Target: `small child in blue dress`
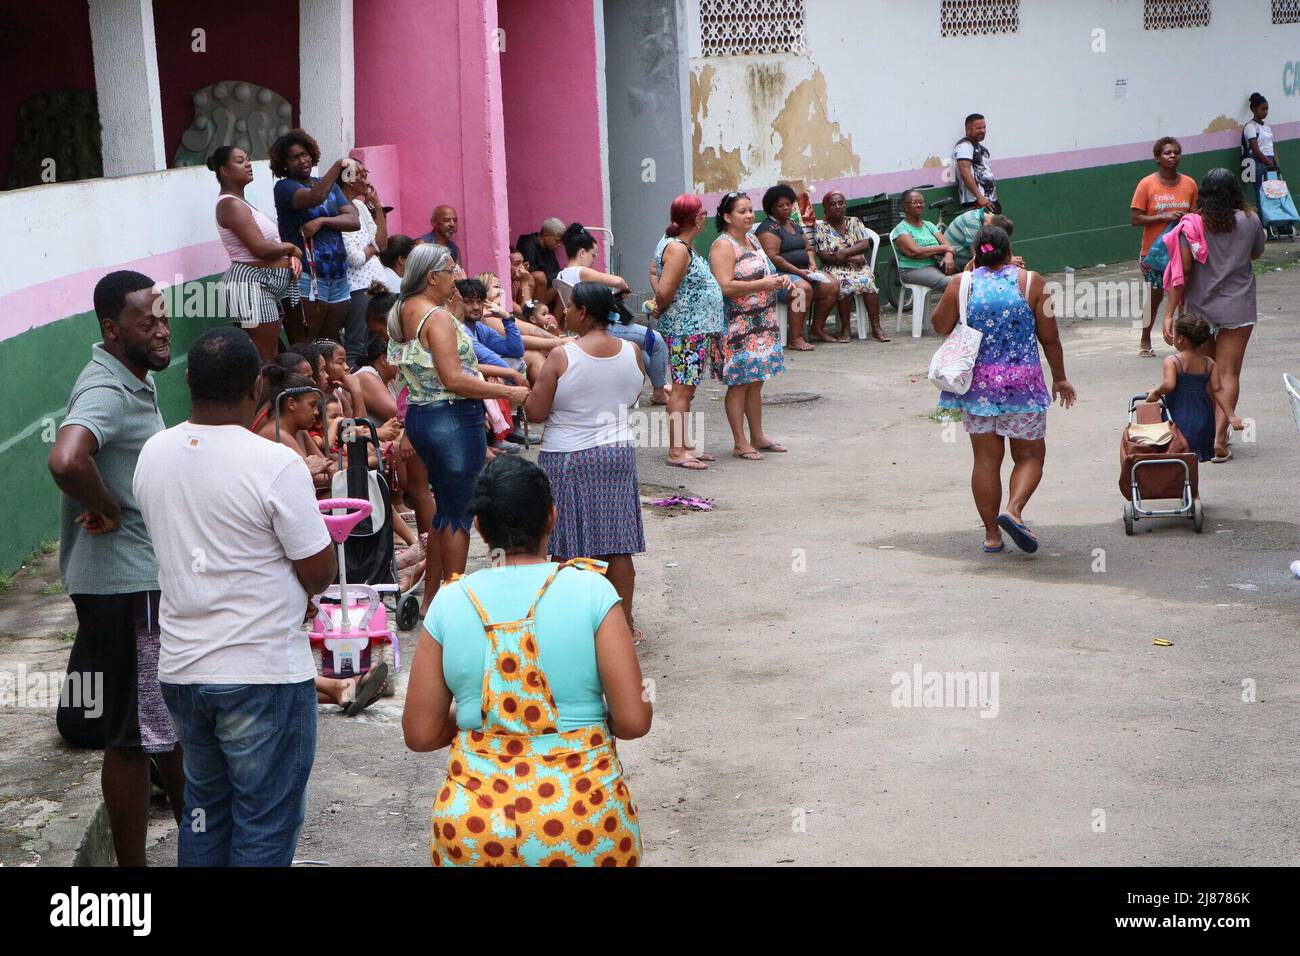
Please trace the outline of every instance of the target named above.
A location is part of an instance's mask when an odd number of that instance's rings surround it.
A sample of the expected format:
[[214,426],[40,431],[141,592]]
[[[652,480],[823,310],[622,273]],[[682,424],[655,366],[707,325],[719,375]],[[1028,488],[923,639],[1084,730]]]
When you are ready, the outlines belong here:
[[1156,402],[1163,395],[1171,417],[1200,461],[1217,461],[1214,455],[1215,421],[1215,402],[1221,406],[1233,429],[1241,430],[1245,423],[1229,409],[1215,370],[1215,362],[1198,351],[1212,335],[1208,321],[1199,314],[1188,312],[1177,320],[1174,327],[1174,346],[1178,353],[1164,358],[1162,384],[1148,393],[1147,402]]

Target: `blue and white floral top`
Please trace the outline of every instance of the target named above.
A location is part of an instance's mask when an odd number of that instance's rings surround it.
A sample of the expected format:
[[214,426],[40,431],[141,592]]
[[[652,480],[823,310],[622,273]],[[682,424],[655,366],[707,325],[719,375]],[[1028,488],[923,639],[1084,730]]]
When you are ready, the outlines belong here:
[[664,236],[657,245],[654,258],[657,272],[662,276],[664,251],[670,242],[680,242],[687,247],[690,257],[688,268],[679,285],[672,305],[660,315],[656,327],[661,334],[670,336],[721,333],[727,328],[722,291],[706,260],[680,238]]

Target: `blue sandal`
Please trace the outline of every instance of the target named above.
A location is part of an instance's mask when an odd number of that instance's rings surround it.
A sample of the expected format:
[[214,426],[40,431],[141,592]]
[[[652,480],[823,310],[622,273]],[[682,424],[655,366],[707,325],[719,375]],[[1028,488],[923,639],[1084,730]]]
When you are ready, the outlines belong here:
[[1035,553],[1040,545],[1037,539],[1024,524],[1018,523],[1007,514],[1003,513],[998,516],[997,523],[1012,539],[1021,550],[1030,553]]
[[1001,542],[998,546],[994,547],[984,544],[982,549],[984,553],[988,554],[1003,553],[1005,550],[1005,544]]

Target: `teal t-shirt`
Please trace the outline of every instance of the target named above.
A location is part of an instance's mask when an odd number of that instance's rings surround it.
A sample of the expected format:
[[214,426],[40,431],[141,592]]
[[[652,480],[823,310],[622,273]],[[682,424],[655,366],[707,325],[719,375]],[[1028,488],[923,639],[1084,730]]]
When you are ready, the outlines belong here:
[[[468,585],[494,624],[522,619],[557,562],[482,569],[438,590],[423,625],[443,647],[443,675],[456,700],[457,725],[464,730],[480,729],[484,667],[491,665],[490,646],[477,612],[464,591]],[[540,661],[556,703],[560,732],[587,727],[606,719],[606,708],[595,655],[595,633],[608,612],[621,601],[613,586],[600,573],[571,567],[561,570],[536,608],[536,627]]]
[[[928,221],[922,220],[921,227],[914,227],[905,219],[899,222],[890,233],[890,239],[895,240],[905,232],[910,236],[918,247],[937,245],[937,240],[942,237],[937,227]],[[896,248],[895,252],[898,265],[905,269],[916,269],[932,266],[936,264],[933,258],[919,259],[913,259],[902,254],[901,250]]]

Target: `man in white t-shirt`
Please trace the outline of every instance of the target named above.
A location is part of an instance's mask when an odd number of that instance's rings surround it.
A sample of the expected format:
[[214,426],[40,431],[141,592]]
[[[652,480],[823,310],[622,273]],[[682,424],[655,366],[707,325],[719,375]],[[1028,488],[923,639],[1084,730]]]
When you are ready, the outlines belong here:
[[300,629],[310,598],[332,584],[337,571],[334,548],[320,514],[307,465],[291,449],[248,431],[261,388],[258,352],[243,331],[221,326],[198,336],[189,352],[187,377],[192,399],[191,419],[148,439],[139,456],[132,487],[153,543],[159,566],[161,645],[157,673],[184,751],[186,788],[178,858],[179,866],[290,866],[306,810],[306,786],[316,747],[315,671],[307,637]]
[[954,146],[952,154],[960,203],[963,209],[983,208],[997,201],[996,179],[991,168],[990,153],[983,143],[987,132],[987,124],[983,114],[973,113],[965,118],[965,134]]

